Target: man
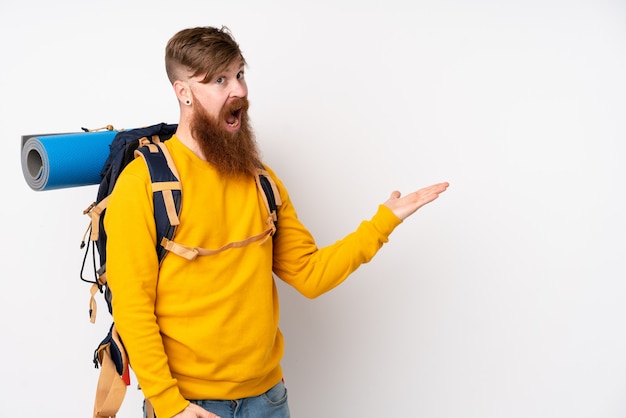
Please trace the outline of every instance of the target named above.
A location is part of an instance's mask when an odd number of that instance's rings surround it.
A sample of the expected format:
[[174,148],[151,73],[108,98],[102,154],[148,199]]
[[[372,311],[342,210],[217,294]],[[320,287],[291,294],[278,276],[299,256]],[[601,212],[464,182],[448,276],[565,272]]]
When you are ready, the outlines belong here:
[[[287,190],[271,169],[265,167],[275,184],[282,202],[278,210],[278,230],[273,236],[190,261],[170,252],[159,265],[155,249],[156,244],[151,185],[146,165],[138,159],[127,166],[117,182],[108,207],[105,221],[108,237],[107,275],[113,298],[114,319],[143,392],[154,407],[158,418],[289,417],[289,411],[280,363],[283,353],[283,338],[279,328],[279,301],[272,273],[309,298],[314,298],[338,285],[362,264],[372,259],[396,226],[422,206],[436,199],[448,187],[447,183],[436,184],[403,197],[395,190],[370,220],[362,222],[356,231],[331,246],[318,249],[312,236],[298,219]],[[261,162],[247,114],[247,88],[244,76],[245,61],[235,40],[226,28],[201,27],[182,30],[171,38],[166,48],[166,70],[180,105],[180,119],[176,135],[165,143],[177,168],[182,185],[182,208],[175,240],[181,244],[212,249],[257,236],[267,229],[268,213],[254,179]]]

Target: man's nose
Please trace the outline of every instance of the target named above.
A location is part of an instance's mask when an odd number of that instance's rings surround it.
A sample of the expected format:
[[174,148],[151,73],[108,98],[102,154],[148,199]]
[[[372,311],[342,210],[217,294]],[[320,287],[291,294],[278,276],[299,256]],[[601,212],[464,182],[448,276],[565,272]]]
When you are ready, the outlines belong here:
[[231,85],[230,97],[246,97],[248,92],[247,86],[245,80],[241,79],[243,80],[237,80],[233,83]]

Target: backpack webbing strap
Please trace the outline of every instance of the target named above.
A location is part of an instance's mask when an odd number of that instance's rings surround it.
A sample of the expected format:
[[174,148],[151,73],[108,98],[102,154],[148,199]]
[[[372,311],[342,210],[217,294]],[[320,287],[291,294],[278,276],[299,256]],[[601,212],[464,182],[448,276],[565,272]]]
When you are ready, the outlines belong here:
[[103,212],[106,208],[109,200],[109,196],[107,196],[98,203],[94,202],[87,208],[83,212],[83,214],[87,215],[91,218],[90,231],[90,241],[98,241],[100,219]]
[[175,202],[174,197],[172,190],[179,190],[181,186],[180,182],[162,182],[158,183],[152,183],[152,189],[154,193],[161,192],[165,206],[165,209],[170,225],[177,226],[180,224],[178,216]]
[[[165,249],[189,260],[193,260],[198,256],[204,256],[213,255],[232,248],[240,248],[257,241],[261,241],[260,245],[262,245],[268,238],[274,234],[276,230],[275,226],[273,224],[261,233],[243,240],[229,243],[217,249],[208,249],[200,247],[190,247],[179,244],[164,237],[161,242],[161,244]],[[268,221],[268,224],[271,220],[271,216]]]
[[89,303],[89,311],[90,321],[91,323],[95,323],[97,312],[97,304],[95,300],[95,295],[99,292],[100,288],[98,284],[94,283],[91,287],[90,292],[91,295]]
[[115,327],[112,327],[110,334],[111,340],[98,347],[96,354],[101,369],[97,385],[93,417],[96,418],[114,418],[119,410],[126,393],[127,383],[119,372],[113,358],[112,345],[115,345],[115,351],[121,358],[123,373],[128,373],[128,360],[125,351]]
[[152,404],[146,397],[144,400],[144,418],[154,418],[156,417],[153,405]]

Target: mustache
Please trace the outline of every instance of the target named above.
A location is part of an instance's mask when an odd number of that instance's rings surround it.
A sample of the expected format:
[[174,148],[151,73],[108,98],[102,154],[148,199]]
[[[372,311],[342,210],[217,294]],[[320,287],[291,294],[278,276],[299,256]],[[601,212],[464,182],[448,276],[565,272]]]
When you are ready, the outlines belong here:
[[247,112],[249,108],[249,102],[247,97],[241,97],[239,98],[235,98],[226,104],[222,110],[222,116],[226,116],[242,112]]

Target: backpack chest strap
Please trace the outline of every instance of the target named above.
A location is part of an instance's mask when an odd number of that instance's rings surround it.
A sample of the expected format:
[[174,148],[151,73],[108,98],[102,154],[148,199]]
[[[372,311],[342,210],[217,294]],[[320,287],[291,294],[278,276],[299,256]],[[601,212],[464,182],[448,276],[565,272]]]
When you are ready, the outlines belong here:
[[200,247],[191,247],[179,244],[164,237],[161,242],[161,244],[166,250],[178,255],[188,260],[193,260],[199,256],[208,256],[216,254],[232,248],[241,248],[256,242],[260,241],[259,245],[261,245],[267,241],[267,239],[273,235],[276,229],[272,223],[270,227],[258,234],[240,241],[231,242],[217,249],[208,249]]

